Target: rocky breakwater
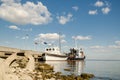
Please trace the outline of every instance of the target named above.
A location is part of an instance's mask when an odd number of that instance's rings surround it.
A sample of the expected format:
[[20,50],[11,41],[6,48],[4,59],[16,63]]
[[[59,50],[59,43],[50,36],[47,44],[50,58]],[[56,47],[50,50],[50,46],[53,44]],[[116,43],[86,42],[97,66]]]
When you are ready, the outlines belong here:
[[4,59],[6,60],[0,59],[0,65],[1,63],[0,70],[0,80],[88,80],[93,77],[95,76],[92,74],[83,73],[77,76],[73,74],[69,75],[62,75],[62,73],[60,72],[54,72],[54,66],[49,65],[44,63],[36,62],[35,63],[34,59],[30,53],[25,53],[25,54],[24,58],[23,56],[17,56],[17,53],[15,53],[13,54],[6,59]]

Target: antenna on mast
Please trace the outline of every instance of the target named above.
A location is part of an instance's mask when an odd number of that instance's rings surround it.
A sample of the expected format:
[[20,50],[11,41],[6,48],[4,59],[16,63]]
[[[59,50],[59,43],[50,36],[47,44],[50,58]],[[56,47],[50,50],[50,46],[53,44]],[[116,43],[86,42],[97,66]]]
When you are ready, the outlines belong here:
[[61,36],[59,31],[59,49],[61,53]]

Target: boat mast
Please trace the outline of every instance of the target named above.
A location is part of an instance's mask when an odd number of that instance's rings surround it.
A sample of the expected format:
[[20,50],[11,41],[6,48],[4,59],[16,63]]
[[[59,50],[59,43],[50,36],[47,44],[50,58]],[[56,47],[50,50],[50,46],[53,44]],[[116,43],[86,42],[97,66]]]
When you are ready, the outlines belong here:
[[77,50],[77,39],[75,37],[74,40],[75,47]]
[[59,50],[61,53],[61,36],[59,31]]

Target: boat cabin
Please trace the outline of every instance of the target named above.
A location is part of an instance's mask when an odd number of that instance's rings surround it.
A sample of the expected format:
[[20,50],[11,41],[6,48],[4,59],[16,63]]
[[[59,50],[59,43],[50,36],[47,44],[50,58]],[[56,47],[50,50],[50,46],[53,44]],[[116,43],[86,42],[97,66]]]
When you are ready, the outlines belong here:
[[47,53],[56,54],[60,54],[60,51],[58,47],[48,47],[50,48],[46,48],[45,51]]
[[79,51],[79,49],[72,48],[71,50],[70,48],[70,53],[68,53],[68,60],[84,60],[85,58],[84,51],[83,53],[82,47]]

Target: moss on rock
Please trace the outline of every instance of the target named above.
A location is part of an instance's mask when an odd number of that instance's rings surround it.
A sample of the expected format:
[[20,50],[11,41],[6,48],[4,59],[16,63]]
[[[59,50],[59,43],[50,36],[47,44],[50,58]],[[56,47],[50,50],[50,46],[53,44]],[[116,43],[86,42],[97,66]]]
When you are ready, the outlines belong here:
[[95,77],[93,76],[95,75],[88,73],[82,73],[81,76],[83,79],[87,79]]

